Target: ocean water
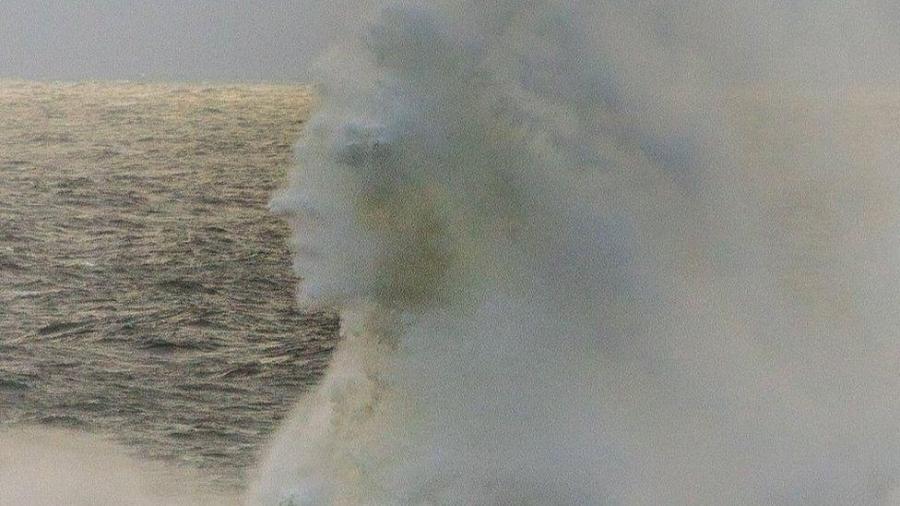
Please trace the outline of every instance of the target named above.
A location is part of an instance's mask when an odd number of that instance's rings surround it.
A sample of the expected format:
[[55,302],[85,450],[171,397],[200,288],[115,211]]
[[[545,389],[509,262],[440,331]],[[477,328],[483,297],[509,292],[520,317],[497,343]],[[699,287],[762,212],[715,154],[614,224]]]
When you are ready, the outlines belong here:
[[161,84],[0,82],[0,427],[36,426],[99,434],[125,446],[132,455],[201,470],[203,479],[228,490],[242,487],[261,446],[295,398],[318,379],[334,345],[337,323],[334,315],[300,310],[294,300],[297,277],[291,272],[287,225],[268,211],[266,203],[292,163],[292,147],[306,121],[311,96],[306,88],[287,86],[217,86]]

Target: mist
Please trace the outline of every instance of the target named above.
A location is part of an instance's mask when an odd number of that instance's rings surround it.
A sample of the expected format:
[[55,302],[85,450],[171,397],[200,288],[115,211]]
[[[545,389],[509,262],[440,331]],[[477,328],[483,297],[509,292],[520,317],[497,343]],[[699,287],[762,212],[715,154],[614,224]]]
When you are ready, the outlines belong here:
[[271,203],[293,226],[301,302],[342,309],[344,339],[325,378],[300,404],[272,445],[248,504],[863,504],[894,505],[900,471],[898,341],[898,225],[900,217],[897,135],[898,84],[896,7],[890,3],[601,1],[578,3],[538,0],[526,2],[397,2],[344,36],[316,67],[322,102],[298,147],[298,165],[289,187]]

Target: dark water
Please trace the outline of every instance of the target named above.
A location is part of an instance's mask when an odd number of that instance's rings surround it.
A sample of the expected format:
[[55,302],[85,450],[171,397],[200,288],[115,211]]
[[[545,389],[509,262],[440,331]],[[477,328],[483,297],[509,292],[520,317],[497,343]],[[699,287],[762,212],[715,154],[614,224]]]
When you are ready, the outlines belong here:
[[295,276],[291,273],[286,226],[267,211],[267,200],[292,162],[292,143],[300,134],[309,104],[309,91],[300,87],[106,84],[49,84],[0,82],[0,425],[38,425],[69,428],[109,435],[133,448],[136,454],[198,468],[224,487],[240,487],[261,445],[295,398],[318,378],[334,345],[337,323],[331,315],[301,312],[294,304]]

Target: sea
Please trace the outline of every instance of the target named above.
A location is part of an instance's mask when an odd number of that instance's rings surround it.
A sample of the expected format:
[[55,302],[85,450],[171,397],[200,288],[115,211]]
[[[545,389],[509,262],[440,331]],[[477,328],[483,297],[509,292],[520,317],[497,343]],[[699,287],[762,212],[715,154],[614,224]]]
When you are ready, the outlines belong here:
[[299,310],[294,296],[298,280],[292,270],[288,226],[268,210],[268,201],[293,162],[293,144],[300,135],[311,104],[311,91],[304,87],[264,85],[144,84],[125,82],[54,83],[5,81],[0,82],[0,428],[39,427],[76,431],[111,440],[136,457],[196,470],[210,486],[227,490],[241,489],[262,445],[297,397],[317,381],[335,344],[338,324],[335,314]]

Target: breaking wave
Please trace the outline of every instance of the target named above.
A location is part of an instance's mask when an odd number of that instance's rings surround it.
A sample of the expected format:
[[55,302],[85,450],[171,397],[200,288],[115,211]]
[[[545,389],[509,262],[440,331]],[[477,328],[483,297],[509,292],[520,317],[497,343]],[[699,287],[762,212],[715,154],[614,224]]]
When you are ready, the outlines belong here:
[[537,0],[488,2],[406,2],[360,18],[364,27],[332,36],[346,38],[318,66],[321,103],[298,149],[299,169],[271,206],[293,224],[300,299],[309,305],[341,308],[343,341],[324,380],[299,404],[270,448],[247,499],[249,504],[898,504],[892,492],[900,475],[900,348],[897,344],[900,218],[896,111],[900,102],[890,70],[897,38],[885,22],[897,7],[876,2],[859,9],[815,2],[569,2]]

